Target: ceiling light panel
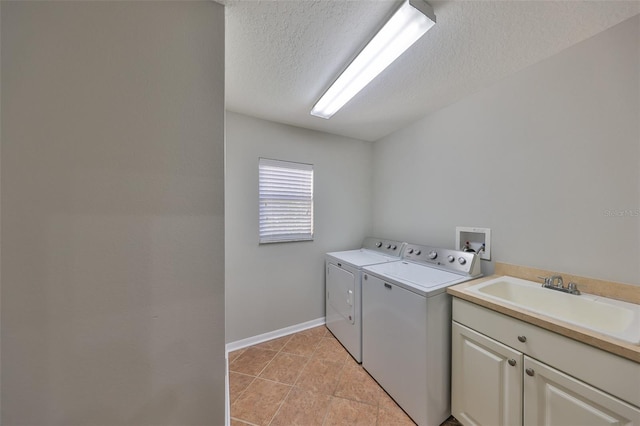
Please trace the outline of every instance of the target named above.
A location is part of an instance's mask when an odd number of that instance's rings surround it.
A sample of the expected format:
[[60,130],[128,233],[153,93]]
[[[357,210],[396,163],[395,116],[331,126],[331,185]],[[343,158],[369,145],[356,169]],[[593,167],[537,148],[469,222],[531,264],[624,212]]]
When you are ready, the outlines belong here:
[[311,110],[311,115],[327,119],[331,117],[361,90],[423,35],[435,24],[435,16],[430,5],[423,0],[405,0],[394,14],[329,88]]

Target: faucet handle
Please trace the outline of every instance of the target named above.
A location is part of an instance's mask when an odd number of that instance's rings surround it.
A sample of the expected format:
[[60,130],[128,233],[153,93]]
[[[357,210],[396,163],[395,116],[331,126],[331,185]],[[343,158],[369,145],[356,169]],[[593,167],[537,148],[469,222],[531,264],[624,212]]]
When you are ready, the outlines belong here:
[[574,282],[569,282],[567,286],[567,288],[568,292],[572,294],[579,295],[581,294],[577,287],[577,284]]
[[540,279],[544,280],[544,282],[543,286],[545,287],[564,288],[564,285],[562,276],[558,275],[552,275],[554,276],[546,277],[537,277]]
[[537,278],[542,280],[544,281],[543,286],[549,285],[550,283],[550,277],[546,277],[538,276]]

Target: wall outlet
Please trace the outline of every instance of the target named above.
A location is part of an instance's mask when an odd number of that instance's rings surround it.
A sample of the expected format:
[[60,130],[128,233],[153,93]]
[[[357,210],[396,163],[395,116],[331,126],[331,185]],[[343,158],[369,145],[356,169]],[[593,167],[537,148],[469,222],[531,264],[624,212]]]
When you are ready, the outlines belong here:
[[467,227],[456,227],[456,245],[454,249],[464,251],[472,251],[477,253],[481,259],[490,260],[491,256],[491,231],[489,228]]

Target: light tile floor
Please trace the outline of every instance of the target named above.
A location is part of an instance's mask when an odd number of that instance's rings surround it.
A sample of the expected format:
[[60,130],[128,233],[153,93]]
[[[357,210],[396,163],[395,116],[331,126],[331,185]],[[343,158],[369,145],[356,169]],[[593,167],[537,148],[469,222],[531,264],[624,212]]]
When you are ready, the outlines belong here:
[[[283,426],[335,426],[339,425],[386,426],[414,425],[413,421],[402,410],[349,354],[325,326],[321,326],[229,353],[229,384],[232,426],[256,425]],[[451,417],[442,426],[460,426]]]

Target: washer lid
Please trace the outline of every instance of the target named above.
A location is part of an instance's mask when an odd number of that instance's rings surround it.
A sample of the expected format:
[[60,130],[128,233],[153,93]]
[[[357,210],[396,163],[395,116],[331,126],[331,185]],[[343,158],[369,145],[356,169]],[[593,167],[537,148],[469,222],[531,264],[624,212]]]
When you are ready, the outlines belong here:
[[368,272],[392,283],[425,296],[430,296],[442,292],[446,287],[474,278],[469,276],[445,271],[431,267],[405,261],[397,261],[388,263],[373,265],[365,267],[363,271]]
[[400,260],[398,256],[392,256],[366,249],[359,249],[357,250],[353,250],[327,253],[326,256],[333,258],[339,262],[343,262],[359,268],[363,266]]

